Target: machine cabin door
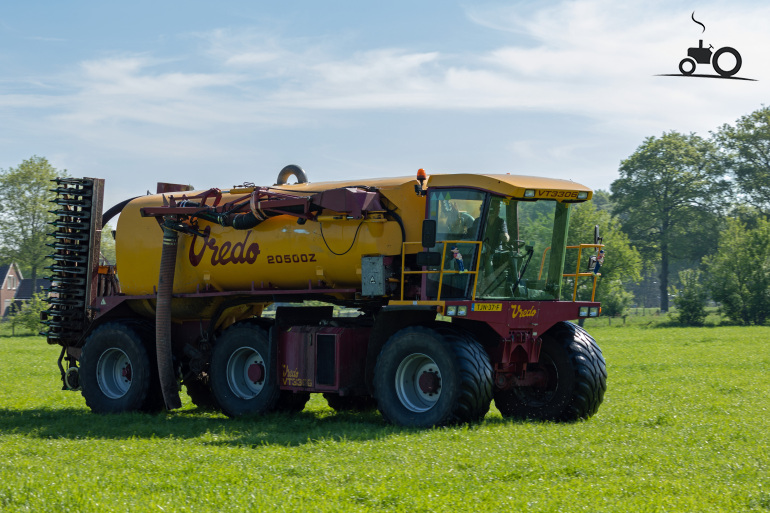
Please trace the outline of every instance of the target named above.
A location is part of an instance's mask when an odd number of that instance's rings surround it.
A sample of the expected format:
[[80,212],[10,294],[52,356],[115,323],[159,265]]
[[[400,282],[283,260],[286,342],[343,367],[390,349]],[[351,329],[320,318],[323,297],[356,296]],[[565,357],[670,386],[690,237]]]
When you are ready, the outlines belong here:
[[[441,299],[470,299],[474,283],[473,275],[461,272],[475,269],[478,257],[478,244],[468,243],[478,241],[483,227],[483,218],[489,196],[486,192],[473,189],[453,188],[435,188],[428,191],[428,218],[437,221],[436,250],[444,253],[441,271],[455,271],[443,275],[442,284]],[[439,275],[427,275],[426,289],[428,298],[437,298]]]

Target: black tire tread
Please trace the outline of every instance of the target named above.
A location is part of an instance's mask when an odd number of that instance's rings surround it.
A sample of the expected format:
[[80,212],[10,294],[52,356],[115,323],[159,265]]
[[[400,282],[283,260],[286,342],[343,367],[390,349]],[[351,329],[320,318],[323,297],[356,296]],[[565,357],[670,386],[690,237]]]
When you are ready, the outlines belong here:
[[462,410],[457,419],[458,422],[472,422],[482,419],[488,412],[491,404],[493,389],[493,371],[488,355],[480,343],[467,334],[447,328],[440,328],[436,330],[443,335],[454,351],[456,360],[460,363],[463,387],[462,398],[458,406]]
[[[82,394],[88,407],[95,413],[119,413],[133,411],[142,411],[148,400],[148,393],[151,388],[152,371],[150,366],[152,359],[148,356],[146,347],[142,340],[141,331],[129,322],[110,322],[99,326],[89,335],[84,345],[80,361]],[[111,399],[103,395],[96,381],[95,374],[91,376],[91,371],[96,371],[96,366],[99,358],[104,351],[93,349],[105,332],[116,331],[120,335],[126,335],[139,353],[131,362],[133,375],[131,387],[135,390],[130,391],[131,397],[118,400]]]
[[[492,367],[487,354],[479,342],[464,333],[449,327],[439,326],[426,327],[422,326],[413,326],[405,328],[394,334],[382,350],[378,359],[375,376],[381,372],[383,364],[382,358],[391,342],[407,337],[430,338],[437,340],[448,349],[458,370],[459,378],[459,392],[453,404],[431,425],[439,426],[478,421],[485,416],[489,409],[492,396]],[[375,393],[381,413],[388,422],[396,424],[405,424],[404,420],[387,414],[387,408],[383,408],[383,396],[386,392],[377,390],[375,385]],[[430,427],[417,420],[406,424],[422,427]]]
[[557,413],[536,412],[522,413],[523,408],[521,402],[516,399],[513,391],[495,391],[495,402],[504,417],[570,422],[588,418],[596,413],[603,400],[607,385],[607,377],[606,364],[601,351],[595,340],[582,327],[570,322],[564,321],[556,324],[543,335],[543,343],[553,345],[567,355],[574,382],[567,401],[563,408]]
[[569,418],[575,420],[589,417],[596,413],[603,400],[607,385],[607,377],[606,364],[601,350],[593,337],[586,332],[581,326],[568,322],[564,322],[567,333],[573,333],[573,340],[568,344],[573,353],[572,359],[575,364],[578,384]]
[[[246,401],[235,397],[230,390],[225,376],[218,376],[216,373],[225,369],[219,369],[220,364],[219,359],[229,355],[218,354],[223,350],[223,344],[228,344],[231,337],[245,336],[247,341],[256,339],[267,346],[263,350],[266,364],[270,369],[275,363],[275,348],[271,347],[267,331],[257,323],[248,321],[243,321],[232,325],[220,336],[213,350],[211,368],[211,385],[214,397],[223,412],[230,417],[235,417],[259,415],[267,413],[276,409],[281,392],[277,379],[273,374],[273,382],[268,383],[261,393],[256,397]],[[267,354],[266,348],[270,348],[270,354]],[[249,402],[258,399],[256,403]]]

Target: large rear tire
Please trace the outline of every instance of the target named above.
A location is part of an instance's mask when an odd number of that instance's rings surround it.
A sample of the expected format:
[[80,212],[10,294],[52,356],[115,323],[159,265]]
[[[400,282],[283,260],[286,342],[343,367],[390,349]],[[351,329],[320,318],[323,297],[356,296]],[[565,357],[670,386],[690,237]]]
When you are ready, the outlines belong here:
[[260,415],[275,410],[280,392],[276,371],[275,354],[270,345],[266,332],[255,324],[246,322],[236,324],[227,329],[217,341],[212,354],[210,382],[213,395],[224,413],[232,418],[247,415]]
[[374,393],[380,412],[387,421],[403,426],[426,427],[476,421],[483,417],[489,409],[492,395],[492,368],[487,354],[478,342],[454,330],[419,327],[409,327],[396,332],[384,346],[377,360],[374,378]]
[[504,417],[523,419],[562,421],[573,421],[590,417],[596,412],[603,399],[606,388],[606,365],[601,351],[593,338],[582,328],[570,322],[560,322],[543,334],[543,343],[538,364],[528,366],[529,370],[543,373],[545,378],[542,386],[532,387],[518,387],[507,390],[496,390],[494,396],[496,406]]
[[96,413],[118,413],[144,410],[154,403],[149,395],[154,374],[150,359],[138,329],[130,324],[114,322],[105,324],[95,329],[88,338],[83,348],[80,363],[80,377],[83,397],[91,410]]

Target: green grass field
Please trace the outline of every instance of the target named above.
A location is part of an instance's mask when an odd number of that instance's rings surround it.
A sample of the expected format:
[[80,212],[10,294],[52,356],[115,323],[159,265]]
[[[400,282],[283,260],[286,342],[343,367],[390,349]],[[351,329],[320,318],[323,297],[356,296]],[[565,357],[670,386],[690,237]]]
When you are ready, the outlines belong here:
[[608,391],[599,412],[590,421],[568,424],[504,421],[494,407],[481,424],[428,430],[403,429],[384,424],[379,414],[335,414],[318,395],[298,416],[271,415],[257,421],[230,420],[221,415],[198,411],[187,401],[183,410],[157,416],[134,414],[99,416],[89,413],[79,393],[62,392],[56,362],[59,350],[38,337],[0,337],[0,449],[0,511],[522,511],[695,512],[718,511],[770,511],[770,327],[657,328],[601,326],[586,326],[602,347],[609,369]]

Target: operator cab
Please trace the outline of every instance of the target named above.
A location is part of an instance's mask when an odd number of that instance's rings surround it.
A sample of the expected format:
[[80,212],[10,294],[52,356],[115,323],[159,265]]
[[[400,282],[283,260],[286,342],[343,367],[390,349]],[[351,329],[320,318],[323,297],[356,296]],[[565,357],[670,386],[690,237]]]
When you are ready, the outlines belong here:
[[[518,200],[477,189],[461,188],[433,188],[428,191],[428,218],[436,223],[436,246],[433,251],[443,254],[442,266],[431,268],[442,273],[427,274],[426,290],[429,299],[438,299],[438,287],[441,282],[441,299],[484,299],[507,300],[557,300],[559,296],[569,216],[567,206],[555,201],[532,201]],[[551,265],[552,254],[560,261]]]

